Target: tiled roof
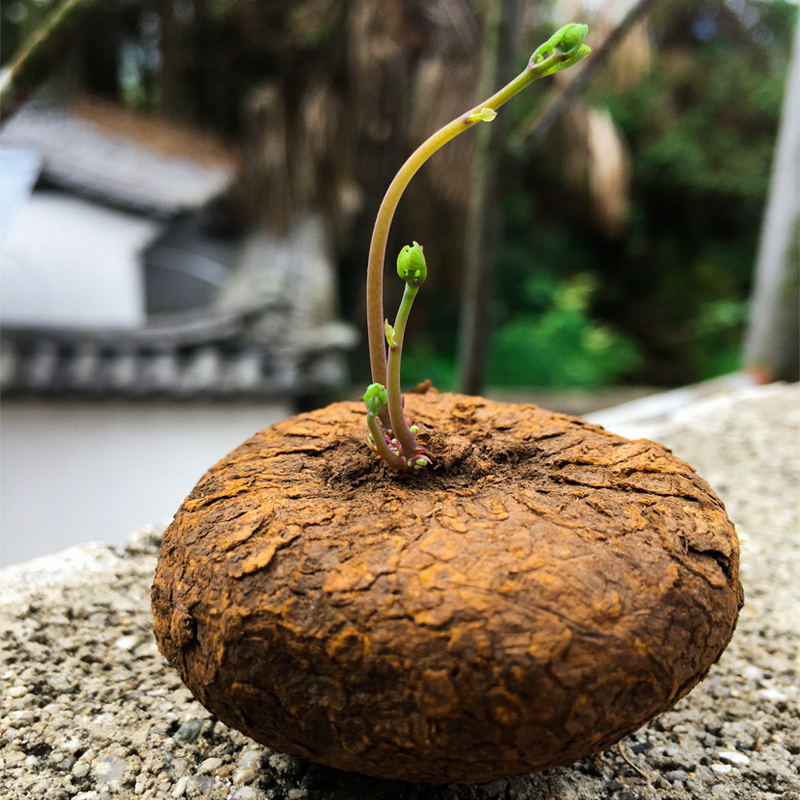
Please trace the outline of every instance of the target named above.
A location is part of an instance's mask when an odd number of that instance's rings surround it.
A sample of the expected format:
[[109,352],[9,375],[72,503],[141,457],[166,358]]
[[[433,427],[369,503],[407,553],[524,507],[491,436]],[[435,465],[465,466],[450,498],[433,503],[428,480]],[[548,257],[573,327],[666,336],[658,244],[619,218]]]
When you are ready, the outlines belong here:
[[243,327],[240,320],[230,318],[168,331],[144,328],[136,332],[0,329],[0,387],[4,394],[30,394],[147,397],[168,395],[175,397],[236,397],[310,394],[339,386],[347,379],[343,353],[353,343],[353,332],[349,326],[334,321],[318,332],[318,346],[287,346],[273,350],[242,342],[240,337]]
[[26,105],[7,121],[0,135],[0,146],[33,150],[41,156],[43,173],[54,184],[108,204],[162,217],[170,217],[183,211],[200,208],[227,189],[234,179],[235,169],[223,163],[211,166],[192,160],[162,153],[121,135],[105,131],[60,105],[34,101]]

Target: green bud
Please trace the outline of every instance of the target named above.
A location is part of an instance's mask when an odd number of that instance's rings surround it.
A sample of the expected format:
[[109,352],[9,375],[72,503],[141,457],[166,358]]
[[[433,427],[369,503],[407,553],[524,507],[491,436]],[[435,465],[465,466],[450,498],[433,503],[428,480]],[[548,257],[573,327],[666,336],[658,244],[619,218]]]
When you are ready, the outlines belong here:
[[560,30],[561,37],[557,44],[560,50],[567,55],[572,55],[579,49],[583,42],[588,31],[588,26],[584,24],[579,24],[571,23]]
[[497,116],[497,112],[493,109],[488,107],[484,107],[479,111],[468,115],[467,120],[471,122],[483,121],[488,122],[493,120]]
[[383,385],[379,383],[373,383],[367,389],[363,398],[369,414],[377,417],[381,410],[388,402],[388,395],[387,391]]
[[573,65],[591,53],[592,49],[583,43],[588,31],[588,25],[571,23],[560,29],[534,52],[530,60],[530,65],[538,65],[553,55],[558,54],[562,57],[559,62],[551,68],[544,74],[550,74]]
[[427,269],[422,246],[415,242],[411,245],[407,245],[400,251],[397,261],[397,270],[399,277],[412,287],[419,287],[425,280],[427,276]]

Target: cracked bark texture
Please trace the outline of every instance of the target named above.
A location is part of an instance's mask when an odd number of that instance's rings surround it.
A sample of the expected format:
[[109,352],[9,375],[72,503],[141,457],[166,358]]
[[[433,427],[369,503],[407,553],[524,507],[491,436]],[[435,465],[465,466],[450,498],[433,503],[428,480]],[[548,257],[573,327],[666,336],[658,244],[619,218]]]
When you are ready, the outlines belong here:
[[720,500],[694,470],[653,441],[628,440],[582,421],[538,408],[433,392],[406,396],[406,411],[417,420],[437,468],[412,475],[392,475],[366,450],[363,404],[341,403],[291,418],[252,437],[206,473],[182,506],[164,537],[152,591],[156,638],[162,652],[197,698],[220,719],[274,749],[346,770],[413,781],[473,783],[564,765],[608,747],[675,703],[701,680],[729,643],[742,601],[736,533]]

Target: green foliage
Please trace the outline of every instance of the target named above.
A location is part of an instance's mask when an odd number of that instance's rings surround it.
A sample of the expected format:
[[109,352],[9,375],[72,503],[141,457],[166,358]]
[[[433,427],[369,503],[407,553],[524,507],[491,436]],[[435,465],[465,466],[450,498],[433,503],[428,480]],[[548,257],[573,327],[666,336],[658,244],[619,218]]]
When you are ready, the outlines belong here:
[[[508,198],[504,206],[505,234],[499,251],[491,336],[489,341],[488,384],[496,386],[599,387],[623,380],[634,372],[640,361],[639,348],[632,337],[621,333],[615,325],[597,318],[592,304],[602,289],[600,276],[590,269],[594,256],[590,238],[575,236],[566,225],[552,224],[542,209],[535,207],[530,194],[520,192]],[[456,344],[452,321],[436,330],[412,336],[404,353],[403,376],[409,384],[428,377],[439,390],[451,390],[457,387],[455,360]]]
[[737,201],[750,200],[761,201],[768,187],[775,126],[781,107],[783,92],[783,72],[773,70],[734,48],[719,44],[711,47],[700,47],[689,56],[681,52],[660,54],[650,77],[623,96],[605,95],[602,99],[635,151],[634,177],[638,184],[683,190],[692,194],[732,195]]
[[546,289],[553,289],[544,312],[517,314],[497,332],[493,340],[488,379],[492,385],[521,386],[573,387],[593,388],[614,382],[635,365],[638,359],[636,347],[632,341],[607,325],[593,320],[590,314],[590,300],[597,287],[597,277],[590,273],[581,273],[559,282],[534,279],[526,285],[526,293],[539,305],[546,297]]
[[[782,103],[796,7],[786,2],[756,3],[746,0],[737,7],[711,1],[701,5],[678,2],[660,8],[653,65],[649,76],[622,95],[602,84],[593,90],[590,101],[607,107],[630,148],[632,163],[632,200],[625,233],[618,240],[607,239],[593,224],[584,201],[564,187],[563,173],[568,147],[530,160],[516,193],[506,203],[512,214],[499,268],[500,326],[494,358],[513,362],[513,345],[524,352],[551,335],[553,350],[573,359],[589,351],[578,346],[580,331],[612,324],[619,357],[606,360],[606,376],[658,384],[681,384],[707,378],[738,367],[765,199],[769,184],[772,154]],[[556,286],[588,270],[597,276],[597,286],[584,311],[584,329],[575,319],[543,322],[545,298],[558,296]],[[591,373],[565,367],[561,374],[587,379]],[[524,275],[540,275],[534,287]],[[527,302],[536,312],[533,319],[524,307]],[[534,198],[535,206],[520,201],[524,196]]]
[[452,337],[447,337],[446,332],[441,330],[441,336],[433,332],[420,333],[411,338],[404,349],[402,369],[404,385],[412,386],[429,379],[439,391],[454,391],[458,385],[455,364],[455,343]]
[[[701,306],[695,318],[692,332],[695,344],[695,363],[702,375],[714,376],[732,372],[739,368],[740,363],[738,343],[740,333],[743,329],[748,317],[749,305],[748,301],[723,298],[709,301]],[[730,347],[732,337],[736,346]]]
[[546,202],[536,206],[531,194],[521,192],[507,199],[504,207],[505,235],[498,257],[498,287],[494,310],[496,332],[490,342],[488,381],[491,385],[566,387],[597,387],[620,381],[638,365],[638,349],[631,337],[623,335],[614,325],[596,318],[593,303],[601,287],[602,278],[591,268],[596,259],[589,239],[574,234],[564,222],[553,224],[546,212]]

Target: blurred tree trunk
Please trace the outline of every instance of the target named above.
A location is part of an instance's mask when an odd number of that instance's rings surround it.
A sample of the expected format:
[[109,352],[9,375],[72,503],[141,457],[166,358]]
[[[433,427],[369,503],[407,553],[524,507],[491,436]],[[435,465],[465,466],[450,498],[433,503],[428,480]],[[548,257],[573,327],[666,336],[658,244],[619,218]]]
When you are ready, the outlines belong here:
[[161,24],[161,62],[158,75],[159,91],[160,89],[159,110],[161,115],[173,120],[182,118],[183,106],[183,70],[182,37],[180,27],[176,18],[174,0],[158,0],[157,6]]
[[761,381],[782,380],[797,381],[800,377],[800,21],[798,21],[782,116],[774,159],[770,193],[762,229],[749,327],[746,337],[744,359],[745,367]]
[[[490,305],[500,223],[497,180],[501,143],[505,138],[508,118],[500,114],[490,125],[478,125],[472,167],[471,197],[467,215],[459,346],[459,373],[460,391],[466,394],[480,395],[484,385],[488,347]],[[517,0],[485,0],[484,41],[479,89],[480,99],[488,96],[510,78],[514,67],[515,36],[518,8]]]

